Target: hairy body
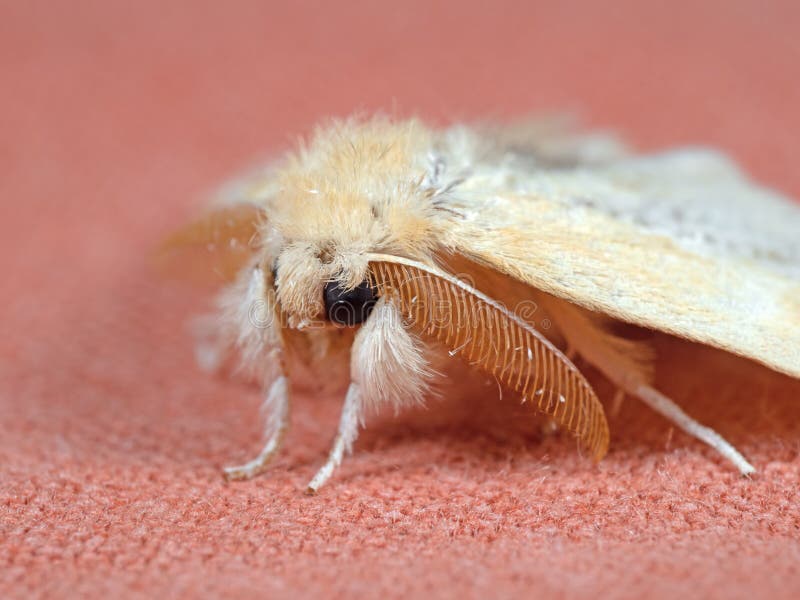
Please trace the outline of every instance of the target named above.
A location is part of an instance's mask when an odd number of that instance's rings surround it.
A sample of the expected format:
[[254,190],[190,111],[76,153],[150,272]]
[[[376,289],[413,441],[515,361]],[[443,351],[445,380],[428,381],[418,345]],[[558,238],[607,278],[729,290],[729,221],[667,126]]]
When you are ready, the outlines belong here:
[[288,423],[291,374],[302,365],[350,374],[337,436],[328,459],[308,486],[314,492],[327,481],[353,443],[366,411],[421,402],[454,367],[477,370],[496,380],[498,388],[533,406],[576,435],[596,459],[606,454],[609,432],[602,404],[572,359],[578,356],[601,371],[623,393],[634,395],[733,462],[744,475],[754,468],[716,432],[699,424],[650,384],[657,361],[645,343],[628,338],[613,325],[620,321],[667,332],[753,358],[789,375],[800,376],[800,284],[798,280],[800,211],[782,199],[747,182],[725,159],[706,151],[688,150],[651,157],[633,157],[609,137],[573,135],[544,124],[499,128],[429,130],[416,120],[396,122],[379,118],[333,122],[286,160],[235,184],[209,216],[175,236],[168,247],[212,249],[217,269],[234,280],[221,294],[216,333],[218,353],[234,350],[266,387],[267,444],[253,462],[226,470],[230,478],[248,478],[262,471],[279,447]]

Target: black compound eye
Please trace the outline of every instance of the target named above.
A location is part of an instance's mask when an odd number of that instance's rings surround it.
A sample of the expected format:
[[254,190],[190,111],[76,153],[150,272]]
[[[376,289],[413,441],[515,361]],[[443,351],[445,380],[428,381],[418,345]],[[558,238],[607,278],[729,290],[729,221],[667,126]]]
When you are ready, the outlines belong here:
[[362,323],[369,315],[377,300],[374,290],[366,280],[353,289],[347,290],[339,286],[338,282],[328,282],[324,288],[324,303],[327,316],[330,321],[342,325],[351,326]]
[[274,263],[271,269],[272,284],[275,288],[277,286],[278,276],[277,267],[277,263],[278,262]]

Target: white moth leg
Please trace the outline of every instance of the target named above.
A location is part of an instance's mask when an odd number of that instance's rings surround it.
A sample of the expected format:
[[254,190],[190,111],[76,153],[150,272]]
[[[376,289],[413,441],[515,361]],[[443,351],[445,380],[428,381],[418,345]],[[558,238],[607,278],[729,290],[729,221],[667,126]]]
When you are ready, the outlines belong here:
[[265,432],[266,443],[258,456],[243,465],[225,468],[224,473],[227,480],[239,480],[250,479],[263,472],[280,448],[287,429],[290,404],[288,381],[286,377],[281,375],[271,384],[264,403],[263,408],[267,413],[267,420]]
[[615,393],[612,400],[612,404],[610,412],[611,417],[616,418],[619,414],[621,410],[625,397],[626,393],[624,389],[618,388]]
[[330,477],[334,471],[341,463],[345,453],[350,453],[358,434],[359,421],[361,410],[361,396],[359,385],[355,383],[351,383],[347,392],[339,424],[338,432],[326,462],[318,471],[307,486],[308,493],[314,494]]
[[337,466],[341,463],[345,452],[349,453],[358,434],[358,428],[365,412],[370,408],[376,409],[388,403],[393,404],[397,411],[407,404],[420,401],[429,388],[429,380],[434,374],[424,356],[421,343],[407,331],[399,309],[390,299],[380,298],[366,321],[356,335],[351,352],[351,374],[352,382],[348,390],[341,416],[337,435],[327,461],[308,485],[308,493],[314,493],[328,480]]
[[653,388],[646,385],[641,385],[632,392],[651,408],[674,423],[685,432],[710,446],[734,464],[742,475],[750,475],[755,472],[755,468],[728,442],[714,430],[701,424],[689,416],[676,404],[670,399]]
[[683,411],[676,403],[647,384],[647,357],[643,347],[607,332],[600,323],[579,309],[564,302],[551,302],[551,310],[568,342],[586,360],[597,368],[622,391],[636,396],[657,412],[668,419],[685,432],[708,445],[732,462],[743,475],[750,475],[756,470],[734,447],[715,431],[699,423]]
[[[283,340],[278,327],[278,319],[273,290],[268,288],[264,269],[256,267],[222,295],[220,302],[224,320],[230,331],[235,332],[235,345],[241,353],[243,367],[250,370],[259,369],[265,381],[271,381],[263,406],[263,411],[267,413],[265,432],[266,443],[257,457],[243,465],[224,469],[225,477],[229,480],[249,479],[264,471],[269,462],[279,449],[287,428],[290,404],[288,380],[283,369]],[[266,373],[262,372],[265,361],[269,368]]]

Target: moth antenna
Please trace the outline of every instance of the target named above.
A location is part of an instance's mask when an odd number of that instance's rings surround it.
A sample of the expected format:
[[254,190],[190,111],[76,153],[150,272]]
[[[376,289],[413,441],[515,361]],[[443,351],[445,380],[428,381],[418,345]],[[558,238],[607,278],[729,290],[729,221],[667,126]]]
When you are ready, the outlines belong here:
[[405,258],[373,253],[369,256],[371,276],[380,296],[388,295],[397,301],[400,310],[410,326],[436,339],[477,367],[495,377],[504,386],[520,394],[523,403],[528,402],[574,434],[598,461],[606,454],[609,441],[609,432],[603,408],[590,385],[569,359],[531,325],[477,289],[438,268]]

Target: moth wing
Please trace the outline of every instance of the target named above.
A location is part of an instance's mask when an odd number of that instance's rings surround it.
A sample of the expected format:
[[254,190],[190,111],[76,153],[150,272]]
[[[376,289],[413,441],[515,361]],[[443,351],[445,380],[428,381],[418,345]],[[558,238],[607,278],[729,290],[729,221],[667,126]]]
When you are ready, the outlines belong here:
[[598,131],[587,132],[580,130],[578,119],[568,113],[559,113],[548,115],[537,115],[516,120],[509,124],[490,122],[480,124],[473,128],[478,137],[481,155],[510,158],[526,163],[530,166],[563,168],[581,165],[606,163],[626,157],[631,154],[625,143],[617,136],[610,132]]
[[450,195],[440,231],[448,247],[546,292],[612,317],[707,344],[756,360],[780,371],[800,378],[800,206],[748,181],[731,162],[714,151],[688,149],[655,155],[623,158],[601,165],[583,164],[569,168],[502,171],[490,163],[476,162],[475,173]]
[[280,161],[271,161],[250,170],[224,184],[213,196],[209,209],[197,219],[167,237],[156,251],[156,262],[161,272],[180,279],[201,283],[224,283],[233,281],[240,270],[250,262],[258,240],[259,227],[266,219],[266,204],[277,192],[278,183],[274,175],[279,165]]
[[170,275],[197,282],[230,282],[243,267],[251,260],[255,247],[259,225],[264,219],[263,209],[256,204],[242,203],[216,207],[188,225],[170,235],[159,248],[156,258],[161,271]]

